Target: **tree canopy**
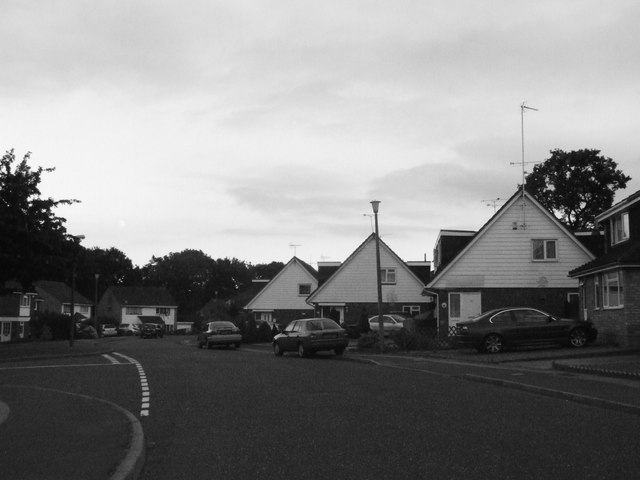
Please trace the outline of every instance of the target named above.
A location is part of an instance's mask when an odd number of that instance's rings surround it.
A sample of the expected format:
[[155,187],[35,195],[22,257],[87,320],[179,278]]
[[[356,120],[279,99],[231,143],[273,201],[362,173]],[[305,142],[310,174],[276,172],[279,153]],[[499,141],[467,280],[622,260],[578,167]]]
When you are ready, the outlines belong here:
[[617,190],[626,188],[626,183],[632,179],[617,168],[617,163],[610,158],[600,155],[600,150],[588,149],[566,152],[559,149],[551,150],[551,157],[534,167],[532,173],[526,176],[525,188],[544,206],[559,217],[561,221],[574,231],[595,229],[595,216],[611,207]]
[[25,154],[22,161],[17,162],[13,148],[4,154],[0,160],[0,266],[0,281],[17,280],[25,287],[36,280],[50,276],[53,271],[59,271],[65,263],[65,256],[76,244],[66,234],[65,219],[55,215],[54,210],[60,205],[76,203],[78,200],[42,198],[39,186],[44,172],[51,172],[55,169],[39,167],[33,170],[29,165],[30,153]]

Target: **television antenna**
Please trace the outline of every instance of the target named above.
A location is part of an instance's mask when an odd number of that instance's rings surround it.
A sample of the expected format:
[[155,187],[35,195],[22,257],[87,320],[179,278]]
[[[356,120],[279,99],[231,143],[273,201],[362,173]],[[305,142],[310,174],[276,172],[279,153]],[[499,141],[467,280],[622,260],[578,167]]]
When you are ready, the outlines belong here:
[[496,212],[498,204],[503,201],[505,200],[501,198],[494,198],[496,199],[481,200],[481,202],[486,204],[486,206],[493,206],[494,210],[494,214]]
[[294,256],[296,256],[297,251],[297,247],[302,246],[299,244],[290,243],[289,246],[290,247],[292,247],[294,251]]
[[370,218],[371,229],[373,233],[374,229],[373,220],[374,214],[363,213],[363,216],[366,216]]
[[527,106],[524,100],[520,106],[521,114],[521,162],[510,162],[511,165],[521,165],[522,169],[522,177],[521,184],[522,198],[523,220],[522,227],[526,230],[525,205],[525,176],[527,172],[525,170],[525,165],[539,163],[534,161],[532,162],[525,162],[524,124],[524,114],[526,110],[539,111],[539,109],[532,107]]

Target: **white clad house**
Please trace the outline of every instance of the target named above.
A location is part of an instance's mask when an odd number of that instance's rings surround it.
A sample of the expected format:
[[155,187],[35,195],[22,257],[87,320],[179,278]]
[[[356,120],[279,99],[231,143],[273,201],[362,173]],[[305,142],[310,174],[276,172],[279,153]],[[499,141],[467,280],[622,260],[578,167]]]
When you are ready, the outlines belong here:
[[[445,331],[459,321],[471,318],[491,309],[508,306],[526,306],[539,308],[555,315],[577,317],[578,295],[578,280],[568,277],[568,272],[593,259],[594,255],[553,214],[548,211],[532,196],[526,192],[518,191],[509,200],[466,244],[451,260],[437,268],[432,279],[427,286],[427,290],[437,296],[437,314],[439,328]],[[436,245],[434,259],[442,245]]]
[[[378,306],[377,285],[376,250],[375,234],[371,234],[339,267],[332,262],[328,267],[333,270],[331,274],[306,300],[316,308],[316,315],[331,318],[335,315],[338,322],[350,325],[359,325],[363,317],[376,315]],[[404,312],[410,315],[415,315],[426,312],[431,301],[431,297],[424,294],[424,288],[429,276],[430,262],[405,262],[384,242],[380,239],[380,268],[382,276],[382,291],[383,313],[392,312]],[[322,264],[319,264],[319,274],[323,279]]]
[[110,286],[102,297],[98,305],[98,315],[112,318],[118,324],[124,323],[129,324],[156,323],[164,326],[165,331],[172,332],[179,327],[176,323],[178,306],[168,290],[163,287]]
[[256,322],[266,322],[272,325],[276,322],[281,328],[294,319],[313,316],[314,310],[306,301],[307,297],[318,287],[318,278],[317,271],[307,263],[294,256],[267,285],[258,292],[247,304],[244,309],[251,312]]

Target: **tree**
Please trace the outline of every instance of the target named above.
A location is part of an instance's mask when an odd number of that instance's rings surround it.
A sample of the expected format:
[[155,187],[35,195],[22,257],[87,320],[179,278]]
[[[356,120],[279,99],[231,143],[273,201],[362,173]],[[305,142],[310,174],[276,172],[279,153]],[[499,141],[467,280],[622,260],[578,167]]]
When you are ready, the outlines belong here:
[[0,282],[17,279],[25,288],[34,281],[40,278],[46,278],[51,271],[58,272],[65,269],[67,262],[64,255],[71,251],[75,242],[66,235],[65,219],[54,214],[54,209],[59,206],[79,202],[75,200],[55,200],[51,198],[42,198],[39,186],[43,172],[51,172],[56,169],[39,167],[34,170],[29,166],[30,153],[26,154],[21,162],[16,164],[14,149],[5,153],[0,162]]
[[631,177],[624,175],[622,171],[617,169],[617,164],[612,159],[600,155],[600,150],[588,149],[566,152],[559,149],[551,150],[551,157],[544,162],[535,166],[531,174],[526,177],[525,188],[544,206],[559,217],[561,221],[574,231],[595,229],[595,216],[611,207],[617,190],[625,188]]

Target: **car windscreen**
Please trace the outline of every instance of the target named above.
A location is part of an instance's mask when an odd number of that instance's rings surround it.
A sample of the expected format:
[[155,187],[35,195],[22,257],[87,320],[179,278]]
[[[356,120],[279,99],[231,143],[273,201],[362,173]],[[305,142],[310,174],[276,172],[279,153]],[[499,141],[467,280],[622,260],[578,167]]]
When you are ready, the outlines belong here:
[[331,330],[340,328],[340,327],[335,321],[328,319],[324,319],[320,322],[322,323],[322,328],[325,330]]

